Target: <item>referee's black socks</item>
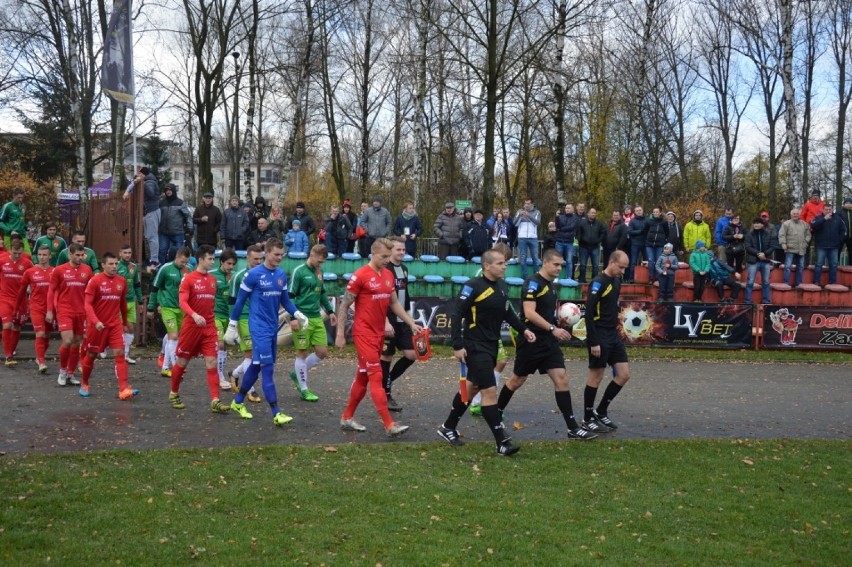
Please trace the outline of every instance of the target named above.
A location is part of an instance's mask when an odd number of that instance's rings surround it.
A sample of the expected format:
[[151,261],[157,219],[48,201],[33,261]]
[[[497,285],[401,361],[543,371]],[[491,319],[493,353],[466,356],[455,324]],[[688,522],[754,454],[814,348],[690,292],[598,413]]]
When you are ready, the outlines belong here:
[[504,384],[501,389],[498,399],[497,406],[502,412],[508,405],[515,391],[508,388],[508,384]]
[[500,418],[500,412],[496,404],[495,405],[481,406],[482,414],[483,417],[488,424],[498,445],[502,444],[506,440],[506,436],[503,424]]
[[586,385],[584,392],[584,420],[589,421],[593,418],[594,404],[598,389],[599,388]]
[[566,424],[571,431],[578,427],[574,416],[570,391],[555,391],[555,397],[558,408],[562,414]]
[[403,356],[394,364],[389,374],[391,383],[403,375],[408,368],[413,365],[415,361]]
[[459,421],[467,409],[469,404],[465,404],[461,399],[460,393],[456,392],[452,402],[452,408],[448,417],[444,423],[444,427],[455,430]]
[[598,413],[601,415],[607,415],[608,406],[621,390],[623,386],[618,384],[613,380],[608,385],[603,395],[602,400],[597,409]]

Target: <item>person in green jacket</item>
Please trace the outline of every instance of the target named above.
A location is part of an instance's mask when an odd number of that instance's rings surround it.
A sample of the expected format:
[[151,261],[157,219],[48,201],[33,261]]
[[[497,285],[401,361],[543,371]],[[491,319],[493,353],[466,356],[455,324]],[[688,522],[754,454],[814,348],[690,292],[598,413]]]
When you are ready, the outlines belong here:
[[57,261],[61,252],[67,248],[66,240],[57,234],[57,224],[52,222],[46,225],[45,231],[46,235],[37,239],[33,248],[37,251],[44,245],[49,249],[50,253],[49,265],[52,267],[59,265]]
[[219,267],[210,272],[216,280],[217,284],[214,311],[214,317],[218,338],[218,359],[217,364],[220,386],[221,390],[231,390],[231,383],[226,379],[224,371],[227,355],[227,351],[224,341],[224,337],[229,321],[231,307],[230,302],[230,285],[233,274],[233,269],[238,259],[236,253],[230,249],[224,249],[219,258]]
[[689,265],[693,272],[693,281],[694,285],[693,302],[701,302],[711,263],[712,255],[707,251],[706,244],[702,239],[695,242],[695,248],[689,259]]
[[159,311],[166,330],[166,335],[164,353],[164,361],[160,371],[162,376],[171,377],[171,369],[175,362],[178,336],[184,315],[179,306],[179,288],[183,277],[189,273],[188,264],[192,252],[190,248],[184,247],[179,249],[173,261],[163,264],[157,272],[153,281],[147,309],[147,317],[153,321],[155,311]]
[[[82,231],[75,231],[71,238],[71,242],[84,247],[85,255],[83,263],[90,266],[94,274],[100,273],[100,267],[96,253],[85,245],[86,239],[86,234]],[[57,266],[61,265],[69,261],[68,254],[68,249],[66,248],[60,252],[57,261]]]
[[137,320],[137,304],[142,302],[141,280],[137,264],[131,261],[133,251],[130,244],[125,244],[121,246],[119,254],[118,275],[124,277],[127,283],[126,293],[127,307],[127,324],[124,330],[124,338],[125,358],[128,364],[136,364],[136,360],[129,356],[130,348],[135,338],[135,327]]
[[6,249],[9,250],[12,236],[17,235],[21,237],[23,245],[23,252],[27,254],[31,254],[31,249],[29,243],[26,238],[27,225],[24,215],[23,201],[25,194],[24,190],[20,188],[14,188],[12,200],[4,205],[0,212],[0,230],[3,234]]

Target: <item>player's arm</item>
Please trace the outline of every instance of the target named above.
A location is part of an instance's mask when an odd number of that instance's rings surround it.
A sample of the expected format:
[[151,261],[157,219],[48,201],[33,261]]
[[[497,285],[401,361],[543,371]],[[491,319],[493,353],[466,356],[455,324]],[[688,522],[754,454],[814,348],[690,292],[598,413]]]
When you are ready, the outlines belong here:
[[23,304],[25,302],[28,288],[31,282],[30,273],[29,271],[25,271],[23,275],[22,280],[18,294],[16,304],[19,305]]
[[47,295],[47,302],[46,321],[50,323],[53,319],[53,314],[55,302],[55,295],[57,292],[61,278],[59,270],[54,270],[51,274],[50,283]]
[[337,320],[336,339],[335,343],[338,348],[343,349],[346,343],[345,338],[345,328],[349,310],[355,300],[357,291],[348,287],[339,303],[337,314]]
[[451,334],[453,347],[454,351],[464,350],[464,344],[462,334],[462,323],[470,309],[473,303],[474,298],[481,292],[475,282],[474,285],[463,285],[459,296],[456,300],[455,308],[451,317]]
[[162,274],[165,269],[160,269],[155,276],[154,280],[153,280],[147,308],[148,312],[152,313],[156,311],[158,304],[158,296],[162,279]]
[[94,309],[94,303],[98,289],[98,282],[93,279],[88,282],[85,292],[84,299],[84,309],[88,323],[94,326],[99,330],[103,329],[103,325]]
[[[299,328],[306,328],[309,322],[308,318],[301,312],[293,302],[288,292],[288,288],[286,278],[284,284],[280,298],[280,306],[284,308],[286,312],[290,314],[294,319],[290,322],[296,321]],[[292,329],[297,330],[295,326]]]
[[390,297],[390,307],[391,311],[406,323],[412,330],[415,334],[420,332],[422,330],[404,308],[397,296],[394,292]]
[[591,347],[599,347],[600,343],[595,319],[595,315],[598,311],[599,305],[601,299],[600,292],[601,283],[593,281],[589,289],[589,294],[585,306],[585,312],[584,316],[586,321],[587,341],[587,345]]
[[122,321],[123,326],[127,327],[128,323],[128,312],[127,301],[120,301],[119,304],[120,313]]
[[526,326],[515,311],[510,306],[510,304],[507,300],[504,312],[504,320],[508,322],[512,328],[513,328],[520,334],[524,335],[528,342],[535,342],[536,338],[534,333]]

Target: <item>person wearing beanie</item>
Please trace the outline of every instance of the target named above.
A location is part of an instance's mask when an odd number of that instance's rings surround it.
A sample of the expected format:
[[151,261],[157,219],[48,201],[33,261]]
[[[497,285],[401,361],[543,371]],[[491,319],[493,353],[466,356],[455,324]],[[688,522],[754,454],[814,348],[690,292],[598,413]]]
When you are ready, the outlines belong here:
[[423,226],[419,217],[416,213],[413,202],[406,202],[403,210],[397,218],[394,224],[393,233],[405,239],[405,248],[406,254],[415,257],[417,254],[417,243],[423,233]]
[[655,263],[655,269],[659,283],[658,302],[672,301],[673,299],[675,274],[674,273],[679,267],[679,261],[674,251],[674,247],[672,243],[666,243],[663,248],[662,252]]
[[291,227],[284,239],[284,243],[287,247],[288,253],[308,253],[309,249],[309,241],[305,232],[301,230],[301,221],[295,218],[292,222]]
[[159,244],[158,261],[161,265],[174,259],[174,254],[184,246],[188,234],[191,240],[193,229],[192,214],[184,201],[177,196],[177,188],[174,184],[170,183],[165,185],[163,192],[164,196],[160,203]]
[[771,304],[770,272],[772,266],[771,261],[774,252],[773,241],[765,227],[765,220],[758,217],[753,220],[752,230],[747,233],[744,240],[748,270],[748,278],[745,291],[745,304],[752,304],[753,287],[758,269],[761,274],[762,304]]
[[693,295],[693,302],[702,302],[704,289],[707,281],[708,273],[710,269],[710,264],[712,253],[707,252],[706,243],[702,240],[696,240],[693,252],[689,258],[689,264],[693,274],[693,282],[694,286]]
[[362,258],[367,258],[370,254],[372,245],[376,239],[385,237],[390,234],[393,222],[390,214],[388,210],[382,206],[382,198],[379,196],[374,196],[372,202],[372,206],[366,209],[362,215],[361,220],[361,227],[366,231],[366,235],[359,247],[362,253]]
[[684,226],[683,235],[683,242],[685,250],[688,254],[695,250],[697,241],[701,240],[708,246],[712,244],[712,235],[709,225],[704,220],[703,212],[699,209],[694,212],[691,220]]
[[847,254],[845,264],[846,266],[852,265],[852,197],[845,197],[842,208],[838,211],[838,215],[845,226],[846,232],[846,237],[844,244]]
[[289,232],[293,227],[293,222],[296,220],[300,220],[301,230],[309,240],[316,231],[316,226],[314,221],[310,215],[306,211],[306,207],[304,202],[299,201],[296,204],[294,213],[288,217],[284,227],[285,234]]

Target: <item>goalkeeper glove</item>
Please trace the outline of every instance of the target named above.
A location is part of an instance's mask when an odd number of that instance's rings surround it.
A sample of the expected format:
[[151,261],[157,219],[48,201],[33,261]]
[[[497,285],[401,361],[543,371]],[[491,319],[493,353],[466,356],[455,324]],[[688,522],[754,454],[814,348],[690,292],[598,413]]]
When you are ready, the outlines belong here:
[[304,330],[308,327],[309,319],[302,312],[297,310],[294,314],[294,316],[299,323],[300,329]]
[[239,334],[237,326],[237,321],[230,320],[227,329],[224,335],[224,342],[229,345],[237,345],[240,341]]

